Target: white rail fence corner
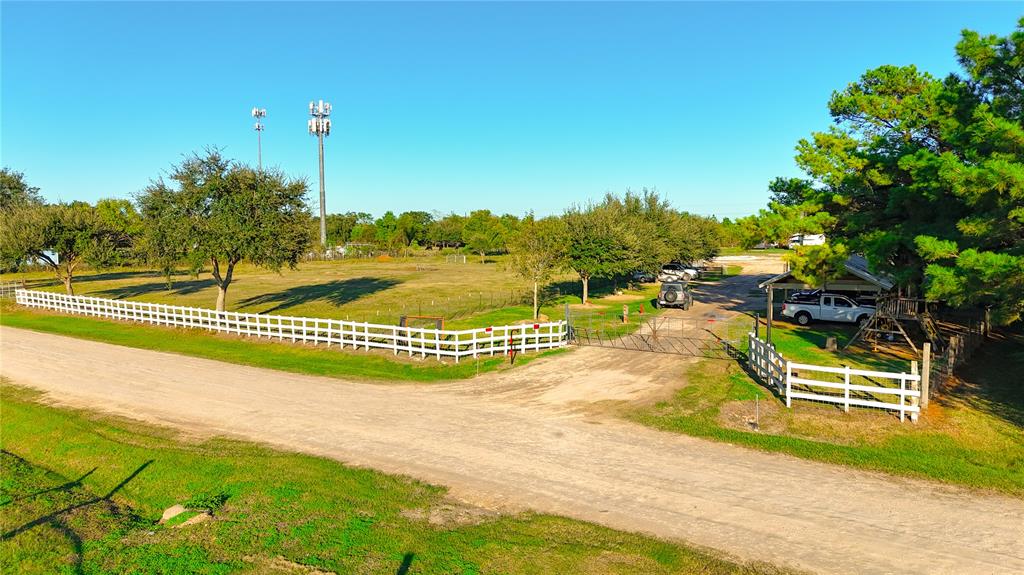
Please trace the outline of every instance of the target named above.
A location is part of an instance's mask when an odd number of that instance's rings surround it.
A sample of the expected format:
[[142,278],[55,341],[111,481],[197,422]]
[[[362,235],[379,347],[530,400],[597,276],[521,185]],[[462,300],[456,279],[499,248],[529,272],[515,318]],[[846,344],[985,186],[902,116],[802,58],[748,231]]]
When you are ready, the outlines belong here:
[[167,326],[203,329],[210,331],[296,342],[309,342],[362,350],[379,349],[421,357],[455,358],[503,355],[512,352],[538,351],[563,347],[567,344],[568,327],[564,321],[500,326],[462,330],[443,330],[328,319],[234,312],[122,300],[115,300],[85,296],[71,296],[52,292],[16,289],[16,302],[21,305],[67,313]]
[[792,399],[798,399],[842,405],[847,413],[851,406],[883,409],[899,412],[901,423],[909,415],[912,421],[916,421],[920,412],[921,376],[913,368],[911,373],[900,373],[855,369],[848,366],[840,367],[819,366],[788,361],[772,346],[751,333],[747,336],[749,342],[748,359],[751,371],[767,385],[774,386],[785,401],[787,407],[792,407]]

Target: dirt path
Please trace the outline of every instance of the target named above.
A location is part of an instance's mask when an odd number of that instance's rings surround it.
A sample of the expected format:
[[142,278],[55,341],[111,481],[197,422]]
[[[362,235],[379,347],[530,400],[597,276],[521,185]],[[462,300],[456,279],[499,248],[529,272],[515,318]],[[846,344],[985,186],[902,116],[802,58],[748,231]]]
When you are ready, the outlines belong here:
[[[573,362],[596,363],[587,350],[540,360],[512,373],[522,381],[550,382],[532,389],[487,378],[476,392],[466,383],[443,386],[370,385],[277,372],[0,327],[0,372],[15,382],[47,391],[55,403],[92,408],[205,433],[230,435],[413,476],[451,487],[455,497],[486,507],[509,509],[530,508],[688,541],[727,551],[743,559],[756,559],[828,573],[1024,573],[1024,500],[984,496],[923,482],[896,479],[664,433],[572,409],[558,399],[559,379],[584,387],[587,381],[571,374]],[[679,363],[631,365],[621,361],[603,369],[643,381],[620,386],[612,395],[629,398],[642,386],[660,386]]]

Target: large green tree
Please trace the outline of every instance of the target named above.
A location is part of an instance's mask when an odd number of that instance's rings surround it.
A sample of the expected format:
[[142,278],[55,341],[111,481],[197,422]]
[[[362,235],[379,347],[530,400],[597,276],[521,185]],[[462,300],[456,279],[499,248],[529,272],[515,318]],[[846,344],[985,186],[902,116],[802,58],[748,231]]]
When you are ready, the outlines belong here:
[[44,203],[38,188],[30,185],[26,182],[23,174],[5,167],[0,170],[0,210],[6,210],[25,205],[40,205]]
[[161,179],[148,186],[137,198],[145,225],[149,252],[169,274],[177,262],[185,262],[195,274],[206,265],[210,265],[213,278],[218,288],[216,307],[219,312],[225,309],[226,297],[237,263],[244,261],[276,271],[286,266],[294,267],[312,244],[312,235],[308,223],[310,216],[305,200],[308,186],[302,179],[291,179],[276,170],[258,171],[225,159],[217,150],[201,155],[192,155],[172,170],[169,183]]
[[462,234],[466,218],[460,215],[452,213],[436,219],[431,223],[428,233],[428,240],[431,245],[444,248],[451,247],[457,247],[463,244],[463,238]]
[[[74,295],[73,277],[83,263],[96,267],[122,263],[124,255],[131,252],[134,240],[133,228],[124,226],[110,218],[103,212],[85,202],[72,202],[51,205],[28,203],[0,211],[0,234],[4,242],[4,257],[18,262],[37,261],[49,267],[64,285],[67,294]],[[101,201],[100,205],[117,200]]]
[[14,239],[11,234],[20,233],[20,224],[33,215],[34,209],[44,204],[38,188],[28,184],[22,173],[3,167],[0,171],[0,228],[3,232],[0,236],[0,270],[6,271],[18,269],[26,260],[28,254],[21,241]]
[[605,202],[584,207],[573,206],[566,211],[563,217],[566,228],[565,253],[566,265],[578,275],[582,283],[582,303],[587,305],[589,298],[589,283],[591,279],[611,277],[629,273],[637,263],[635,249],[637,237],[631,229],[620,206],[606,198]]
[[481,263],[485,263],[485,255],[504,249],[506,241],[506,230],[500,219],[488,210],[477,210],[470,213],[463,223],[462,234],[463,243],[474,253],[479,254]]
[[[373,220],[372,215],[364,212],[348,212],[344,213],[327,214],[326,220],[327,234],[327,242],[329,246],[339,246],[353,240],[353,232],[357,226],[364,225],[373,225]],[[314,228],[318,229],[319,221],[317,218],[313,218],[310,223]]]
[[[990,306],[994,320],[1005,324],[1019,319],[1024,310],[1024,17],[1008,37],[982,36],[965,30],[955,50],[965,73],[938,79],[912,66],[883,66],[866,72],[860,79],[832,95],[828,106],[835,124],[829,131],[816,133],[798,144],[797,162],[813,181],[801,191],[804,202],[812,202],[830,215],[829,240],[866,255],[874,268],[894,274],[903,290],[956,304]],[[823,266],[837,258],[818,257]]]

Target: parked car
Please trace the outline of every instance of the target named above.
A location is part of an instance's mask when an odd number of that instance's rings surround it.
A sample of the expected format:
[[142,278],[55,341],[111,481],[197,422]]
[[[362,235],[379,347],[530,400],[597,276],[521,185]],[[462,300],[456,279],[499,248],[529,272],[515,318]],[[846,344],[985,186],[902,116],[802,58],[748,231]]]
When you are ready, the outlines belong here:
[[678,263],[664,264],[658,277],[659,281],[666,282],[683,281],[681,280],[691,281],[699,278],[700,272],[694,267]]
[[788,301],[811,303],[815,303],[820,301],[820,297],[824,292],[820,289],[815,289],[813,290],[807,290],[794,292],[789,297]]
[[658,297],[655,303],[656,307],[680,307],[685,310],[688,310],[692,304],[692,295],[687,283],[683,282],[674,281],[672,282],[666,282],[661,285]]
[[783,316],[793,318],[799,325],[808,325],[812,320],[827,321],[832,321],[863,324],[868,321],[875,312],[875,306],[860,305],[846,296],[825,293],[820,295],[817,301],[807,301],[790,299],[784,302],[782,309]]
[[788,301],[800,302],[807,303],[816,303],[820,301],[820,296],[826,293],[833,295],[840,295],[852,300],[859,305],[872,307],[876,306],[877,294],[871,293],[866,293],[838,290],[834,292],[826,292],[821,289],[796,291],[789,296]]
[[657,277],[654,273],[650,272],[642,271],[635,271],[631,276],[631,280],[642,283],[653,283],[657,281]]

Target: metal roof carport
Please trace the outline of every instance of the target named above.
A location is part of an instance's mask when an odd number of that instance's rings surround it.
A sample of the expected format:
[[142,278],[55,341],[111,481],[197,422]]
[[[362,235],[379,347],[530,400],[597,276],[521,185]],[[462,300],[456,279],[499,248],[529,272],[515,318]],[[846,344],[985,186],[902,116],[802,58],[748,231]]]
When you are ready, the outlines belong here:
[[768,279],[758,284],[759,288],[766,290],[768,299],[766,341],[771,344],[771,333],[773,317],[773,294],[775,290],[796,290],[819,289],[826,291],[852,291],[880,293],[889,291],[895,287],[895,282],[889,277],[882,274],[873,273],[869,271],[866,259],[861,256],[854,255],[849,257],[844,263],[845,273],[837,278],[828,280],[822,285],[813,285],[799,280],[792,276],[792,271],[788,271]]

